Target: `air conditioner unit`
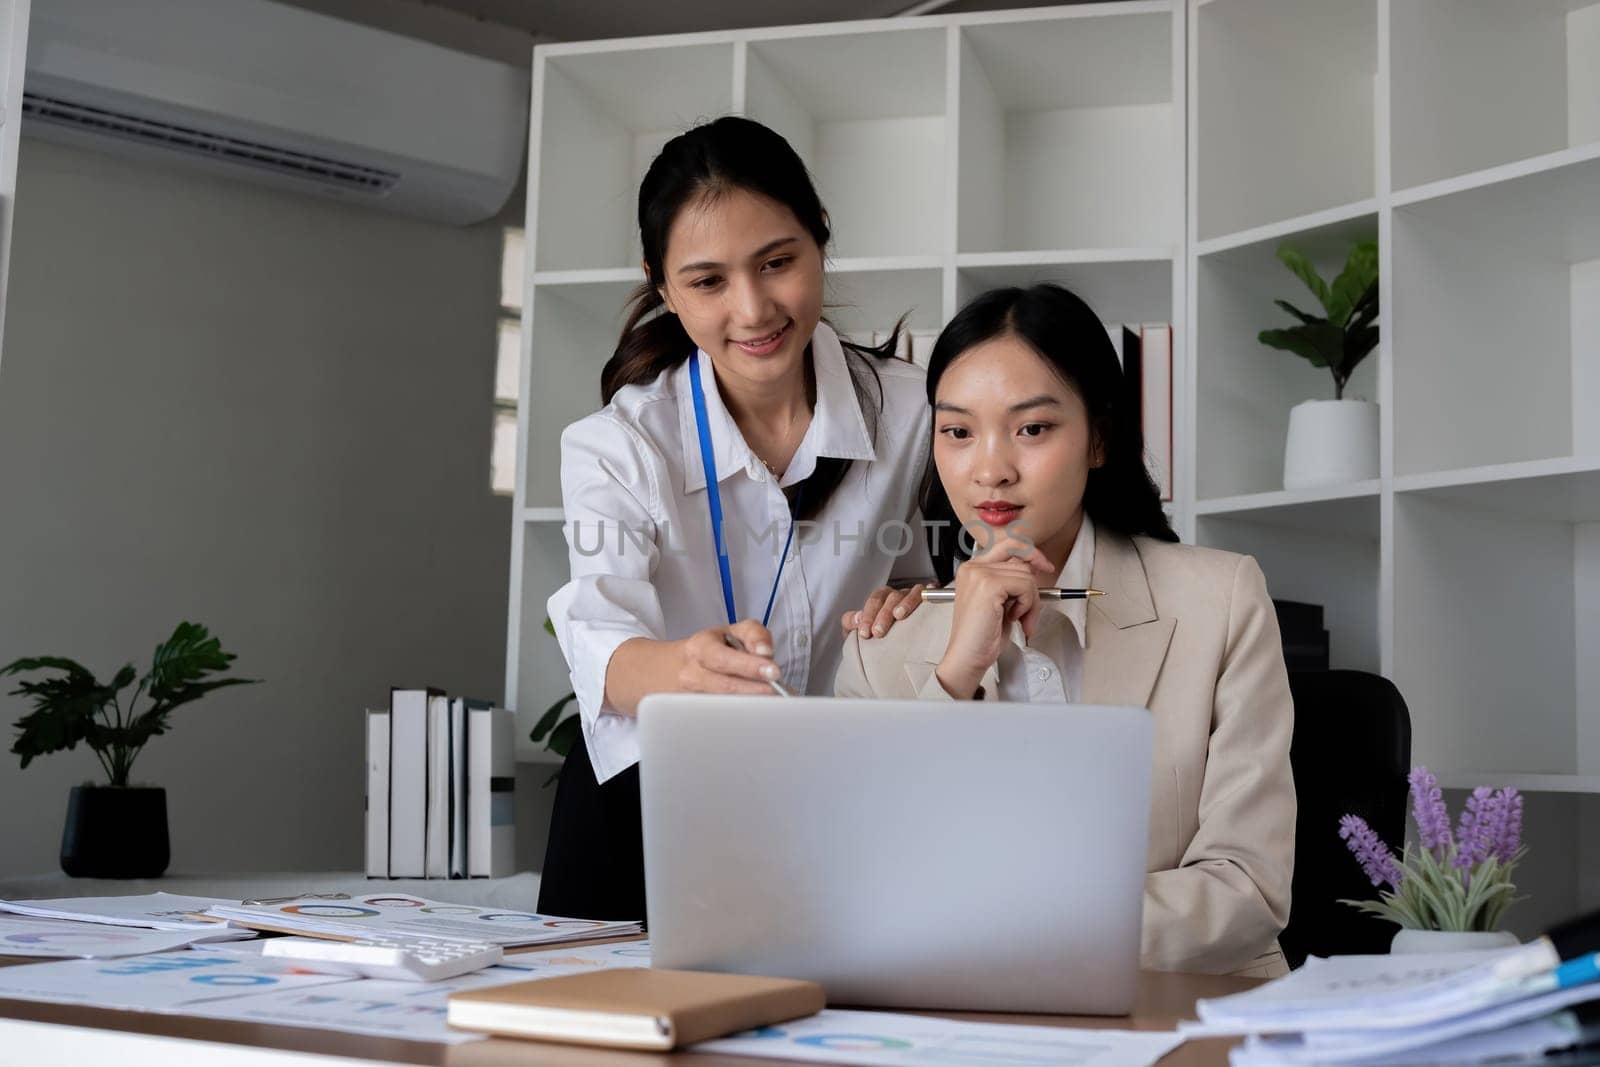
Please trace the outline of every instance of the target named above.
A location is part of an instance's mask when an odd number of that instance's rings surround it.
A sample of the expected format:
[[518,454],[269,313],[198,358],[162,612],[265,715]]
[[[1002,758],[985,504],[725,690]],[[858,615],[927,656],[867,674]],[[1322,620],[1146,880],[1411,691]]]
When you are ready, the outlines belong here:
[[119,154],[191,164],[216,173],[453,224],[476,222],[498,213],[519,178],[527,129],[528,73],[514,67],[266,0],[37,0],[34,5],[24,87],[24,130],[33,135]]

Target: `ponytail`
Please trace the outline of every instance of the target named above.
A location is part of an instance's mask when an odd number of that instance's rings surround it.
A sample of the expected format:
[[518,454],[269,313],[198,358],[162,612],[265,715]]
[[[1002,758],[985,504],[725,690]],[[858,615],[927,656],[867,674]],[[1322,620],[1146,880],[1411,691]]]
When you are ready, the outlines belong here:
[[627,302],[628,314],[616,347],[601,373],[601,405],[609,404],[617,392],[626,385],[647,383],[686,358],[696,347],[676,315],[664,310],[664,302],[658,290],[647,281],[634,291]]

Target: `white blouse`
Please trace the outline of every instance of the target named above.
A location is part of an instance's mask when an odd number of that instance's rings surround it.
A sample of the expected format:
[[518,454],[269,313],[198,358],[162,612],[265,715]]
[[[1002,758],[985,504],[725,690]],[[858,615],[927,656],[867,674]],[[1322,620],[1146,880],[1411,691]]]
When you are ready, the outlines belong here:
[[[1073,600],[1047,602],[1031,640],[1023,636],[1019,622],[1012,625],[1011,642],[1003,648],[996,664],[1001,700],[1034,703],[1076,703],[1080,692],[1084,650],[1087,636],[1087,601]],[[1085,513],[1080,529],[1055,585],[1065,588],[1087,588],[1091,584],[1095,553],[1095,535],[1093,523]]]
[[[842,648],[842,612],[860,607],[870,592],[892,579],[927,579],[933,573],[917,501],[932,439],[923,370],[902,361],[871,359],[883,392],[874,440],[858,402],[844,351],[831,328],[819,323],[811,347],[817,389],[812,421],[780,482],[752,452],[722,401],[709,357],[699,358],[738,618],[762,619],[791,522],[784,489],[811,475],[820,456],[854,461],[817,519],[797,525],[768,621],[783,682],[797,692],[829,694]],[[618,646],[633,637],[674,640],[727,622],[686,360],[651,383],[624,387],[605,408],[566,427],[561,442],[563,506],[572,578],[547,603],[567,663],[595,776],[603,782],[637,762],[636,720],[605,703],[607,663]],[[868,378],[867,395],[875,401],[879,388]]]

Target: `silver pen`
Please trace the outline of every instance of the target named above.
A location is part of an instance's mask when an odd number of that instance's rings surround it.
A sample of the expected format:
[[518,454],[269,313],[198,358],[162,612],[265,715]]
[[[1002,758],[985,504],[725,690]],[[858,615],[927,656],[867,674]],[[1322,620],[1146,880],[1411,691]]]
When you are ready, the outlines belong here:
[[[749,652],[739,639],[729,632],[724,632],[723,637],[724,643],[731,649],[742,652]],[[784,697],[792,697],[796,694],[774,679],[767,679],[767,683],[777,695]]]
[[[1072,589],[1052,587],[1040,587],[1037,591],[1041,599],[1050,600],[1065,600],[1088,599],[1105,595],[1103,591],[1092,589]],[[955,602],[957,591],[953,588],[942,588],[932,589],[924,588],[920,594],[922,602],[941,603]]]

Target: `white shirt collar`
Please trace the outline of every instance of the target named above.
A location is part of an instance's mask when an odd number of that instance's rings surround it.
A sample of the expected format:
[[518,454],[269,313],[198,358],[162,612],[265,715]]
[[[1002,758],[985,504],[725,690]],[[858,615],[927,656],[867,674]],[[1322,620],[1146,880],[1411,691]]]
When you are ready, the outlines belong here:
[[[833,329],[819,322],[812,337],[811,352],[816,383],[816,403],[810,425],[788,466],[781,484],[787,486],[811,475],[820,456],[873,461],[876,452],[858,401],[844,351]],[[698,360],[715,460],[716,477],[719,482],[742,470],[752,477],[759,477],[764,466],[745,441],[717,389],[711,359],[702,352]],[[705,489],[705,474],[700,455],[688,360],[673,369],[684,457],[685,494]]]
[[[1057,580],[1057,585],[1064,588],[1087,588],[1091,585],[1095,554],[1095,530],[1092,522],[1085,512],[1073,546]],[[1056,602],[1055,607],[1073,624],[1080,647],[1087,647],[1087,600],[1072,600]]]

